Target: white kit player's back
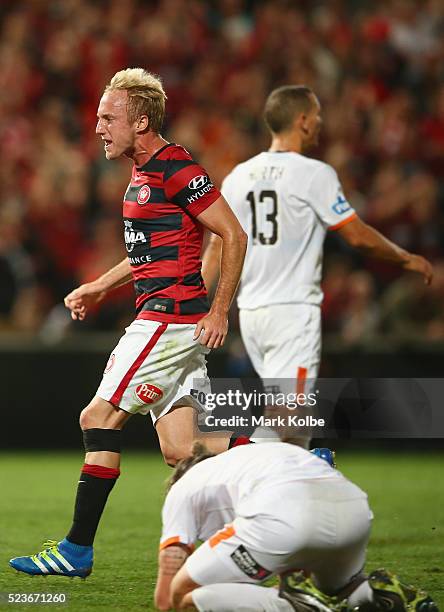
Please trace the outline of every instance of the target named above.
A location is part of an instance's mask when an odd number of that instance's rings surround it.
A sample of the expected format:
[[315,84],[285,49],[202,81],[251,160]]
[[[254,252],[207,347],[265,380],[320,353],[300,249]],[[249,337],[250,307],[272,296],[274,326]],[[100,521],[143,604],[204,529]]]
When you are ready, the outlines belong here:
[[237,303],[241,309],[253,309],[274,304],[302,303],[319,305],[323,299],[320,287],[322,265],[322,247],[327,229],[335,229],[356,214],[345,198],[336,173],[329,165],[293,152],[264,152],[239,165],[226,177],[222,187],[223,193],[250,238]]

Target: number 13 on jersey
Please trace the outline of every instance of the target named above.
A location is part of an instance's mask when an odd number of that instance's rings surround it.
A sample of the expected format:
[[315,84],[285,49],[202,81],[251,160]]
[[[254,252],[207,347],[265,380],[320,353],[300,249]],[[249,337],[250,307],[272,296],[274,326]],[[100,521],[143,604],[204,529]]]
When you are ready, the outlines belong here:
[[276,191],[272,190],[262,190],[257,199],[253,191],[248,192],[247,199],[251,205],[252,221],[251,231],[253,245],[257,244],[268,245],[272,245],[276,243],[278,239],[278,222],[277,218],[278,210],[278,200]]

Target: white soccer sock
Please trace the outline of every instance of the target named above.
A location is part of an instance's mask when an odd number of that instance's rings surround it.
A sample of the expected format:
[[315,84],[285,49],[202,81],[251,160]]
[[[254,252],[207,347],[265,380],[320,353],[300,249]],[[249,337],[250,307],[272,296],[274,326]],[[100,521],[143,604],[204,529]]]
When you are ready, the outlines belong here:
[[370,586],[367,580],[360,584],[351,594],[347,599],[348,607],[352,609],[359,604],[373,601],[374,599],[373,591]]
[[195,606],[201,612],[294,612],[293,607],[285,600],[279,596],[277,589],[244,583],[231,583],[227,584],[221,583],[219,584],[209,585],[200,587],[192,591],[192,598]]

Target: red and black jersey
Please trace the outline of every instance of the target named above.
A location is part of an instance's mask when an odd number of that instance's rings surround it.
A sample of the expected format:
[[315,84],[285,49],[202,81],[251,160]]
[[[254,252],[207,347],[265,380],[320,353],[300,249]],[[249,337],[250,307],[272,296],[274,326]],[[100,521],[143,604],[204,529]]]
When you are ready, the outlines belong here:
[[138,318],[174,323],[196,323],[209,309],[207,294],[201,274],[201,253],[204,228],[196,217],[220,197],[220,193],[214,186],[205,170],[193,160],[188,152],[181,146],[171,143],[161,148],[141,167],[134,166],[130,183],[124,197],[123,212],[125,244],[132,269],[136,294],[136,310]]

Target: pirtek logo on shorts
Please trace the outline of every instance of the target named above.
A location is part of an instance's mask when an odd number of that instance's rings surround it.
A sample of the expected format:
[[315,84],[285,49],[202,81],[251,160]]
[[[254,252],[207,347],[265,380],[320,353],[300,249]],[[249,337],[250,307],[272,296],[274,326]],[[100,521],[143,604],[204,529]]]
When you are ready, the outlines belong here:
[[135,392],[136,396],[143,402],[147,404],[152,404],[161,399],[163,395],[163,391],[161,389],[154,385],[146,383],[142,383],[137,386]]

